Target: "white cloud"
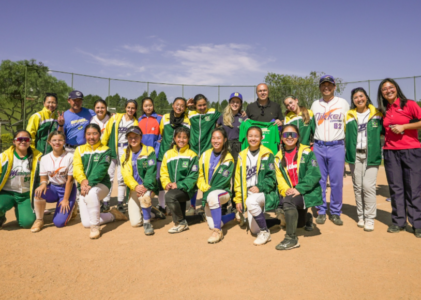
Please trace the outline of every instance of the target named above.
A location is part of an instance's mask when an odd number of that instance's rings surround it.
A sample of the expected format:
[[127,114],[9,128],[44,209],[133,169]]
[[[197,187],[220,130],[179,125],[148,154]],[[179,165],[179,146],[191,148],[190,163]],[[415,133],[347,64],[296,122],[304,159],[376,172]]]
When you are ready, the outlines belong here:
[[118,59],[110,58],[98,55],[95,55],[91,53],[80,50],[77,51],[89,57],[90,57],[96,62],[104,66],[111,67],[116,67],[127,68],[135,70],[137,72],[141,72],[145,71],[145,67],[144,66],[140,67],[138,67],[131,63],[127,61]]
[[162,43],[158,44],[154,44],[148,47],[143,46],[139,45],[124,45],[123,48],[132,52],[135,52],[143,54],[147,54],[155,51],[158,52],[162,51],[164,47],[164,44]]

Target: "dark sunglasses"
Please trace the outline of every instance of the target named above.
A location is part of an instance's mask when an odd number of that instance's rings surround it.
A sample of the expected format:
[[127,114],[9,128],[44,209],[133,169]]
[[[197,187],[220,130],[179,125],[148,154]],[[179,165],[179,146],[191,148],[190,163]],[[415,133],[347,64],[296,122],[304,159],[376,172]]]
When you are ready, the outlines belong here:
[[13,139],[18,142],[28,142],[32,139],[28,137],[20,137]]
[[285,138],[291,137],[293,138],[297,138],[298,136],[299,135],[295,132],[284,132],[283,134],[282,132],[282,137]]

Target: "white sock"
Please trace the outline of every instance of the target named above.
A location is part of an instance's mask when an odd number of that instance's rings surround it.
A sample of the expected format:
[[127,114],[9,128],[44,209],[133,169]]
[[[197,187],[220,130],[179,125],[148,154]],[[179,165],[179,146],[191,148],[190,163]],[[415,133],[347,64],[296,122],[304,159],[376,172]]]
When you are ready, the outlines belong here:
[[37,219],[42,220],[43,220],[44,215],[44,211],[46,207],[46,201],[44,200],[39,200],[35,199],[34,202],[34,208],[36,216]]
[[126,186],[118,186],[118,202],[123,202],[125,197],[126,190]]
[[108,223],[113,222],[115,218],[114,217],[111,213],[101,213],[100,216],[100,225]]
[[165,202],[165,191],[159,191],[158,199],[159,203],[159,207],[160,206],[164,208],[166,207]]

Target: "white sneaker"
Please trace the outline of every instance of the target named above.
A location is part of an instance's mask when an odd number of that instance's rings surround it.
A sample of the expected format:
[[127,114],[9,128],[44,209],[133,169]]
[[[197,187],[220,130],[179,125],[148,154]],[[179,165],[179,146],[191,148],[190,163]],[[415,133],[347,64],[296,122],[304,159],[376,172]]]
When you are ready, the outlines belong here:
[[168,232],[172,234],[177,233],[179,233],[183,231],[188,230],[189,227],[188,226],[187,222],[184,221],[183,223],[179,223],[178,225],[171,228]]
[[268,231],[260,231],[257,236],[256,240],[254,241],[254,245],[258,246],[266,244],[266,243],[271,241],[271,237],[269,229]]
[[363,228],[365,227],[365,223],[364,219],[360,219],[357,224],[358,227]]
[[364,231],[368,231],[369,232],[374,230],[374,221],[372,220],[367,220],[364,227]]

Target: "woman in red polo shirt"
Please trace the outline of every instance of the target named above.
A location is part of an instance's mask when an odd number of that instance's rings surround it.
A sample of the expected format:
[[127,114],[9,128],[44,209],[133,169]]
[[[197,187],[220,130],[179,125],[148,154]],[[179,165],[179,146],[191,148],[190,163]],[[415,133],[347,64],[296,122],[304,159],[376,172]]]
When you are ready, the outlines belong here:
[[418,131],[421,127],[421,109],[415,101],[407,99],[396,82],[393,79],[387,78],[380,83],[378,91],[378,103],[380,110],[384,113],[383,125],[385,129],[384,160],[386,174],[389,185],[392,207],[392,225],[388,227],[388,232],[393,233],[397,233],[405,228],[407,218],[413,228],[408,228],[407,230],[414,233],[416,237],[421,238],[421,169],[419,165],[421,162],[421,145],[418,139]]

